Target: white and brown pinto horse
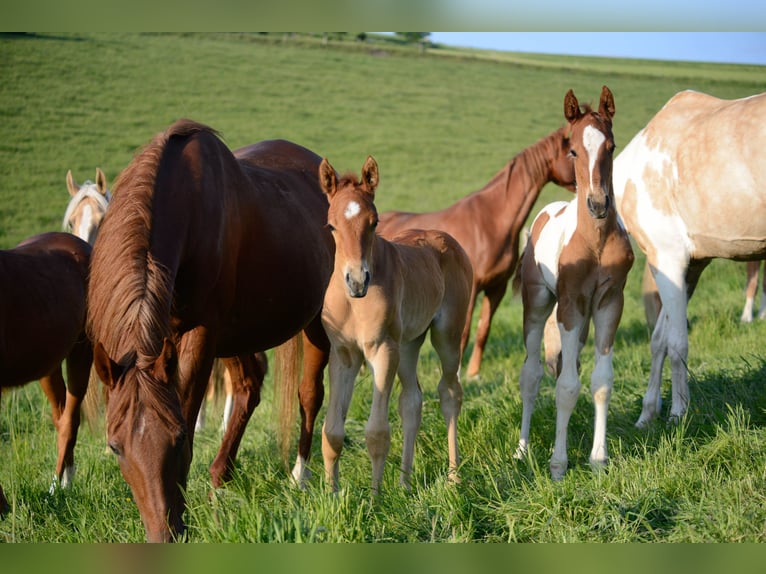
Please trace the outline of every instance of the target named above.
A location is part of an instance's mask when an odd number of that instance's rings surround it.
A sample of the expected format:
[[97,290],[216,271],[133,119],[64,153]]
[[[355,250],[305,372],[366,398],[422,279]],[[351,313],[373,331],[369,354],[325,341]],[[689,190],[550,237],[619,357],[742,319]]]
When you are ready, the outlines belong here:
[[688,351],[687,306],[701,273],[713,258],[744,260],[763,259],[766,252],[766,93],[736,100],[724,100],[698,92],[685,91],[675,95],[633,139],[615,161],[614,172],[615,197],[626,226],[646,256],[658,288],[662,306],[651,340],[652,365],[642,411],[636,426],[645,426],[658,415],[661,405],[661,378],[665,357],[670,359],[672,384],[671,420],[684,416],[689,402],[687,363]]
[[106,178],[101,168],[96,168],[96,181],[87,180],[81,185],[77,184],[74,179],[71,170],[67,171],[66,180],[67,188],[71,197],[65,212],[62,225],[63,230],[72,233],[92,246],[95,242],[100,224],[107,211],[111,195],[106,182]]
[[438,385],[441,409],[447,428],[450,478],[456,480],[459,461],[457,438],[457,420],[461,407],[463,393],[459,378],[462,333],[472,285],[472,268],[467,255],[454,238],[442,231],[409,230],[390,241],[376,235],[378,216],[374,203],[374,193],[379,181],[378,165],[372,157],[367,157],[360,182],[353,174],[339,178],[325,158],[320,166],[320,182],[329,199],[328,223],[336,243],[334,271],[325,296],[322,321],[331,343],[329,366],[330,398],[323,430],[322,448],[327,481],[338,489],[339,460],[345,435],[345,421],[356,376],[364,360],[369,363],[375,381],[370,417],[366,426],[366,443],[372,462],[372,492],[378,493],[382,480],[385,460],[390,447],[389,400],[397,371],[402,385],[399,406],[404,435],[400,483],[408,487],[413,464],[415,438],[421,422],[422,392],[416,375],[419,351],[429,330],[432,343],[441,361],[442,377]]
[[555,444],[550,463],[551,476],[556,479],[563,477],[567,468],[567,427],[581,388],[579,376],[579,355],[586,341],[591,317],[594,324],[595,364],[590,383],[595,409],[595,429],[590,461],[593,466],[607,463],[606,426],[608,407],[614,378],[612,360],[614,338],[623,310],[623,289],[634,258],[627,233],[621,223],[616,210],[612,186],[612,156],[615,145],[611,128],[615,109],[612,92],[604,85],[597,113],[585,105],[583,112],[571,89],[564,98],[564,114],[571,128],[571,142],[576,181],[576,198],[570,202],[555,202],[545,207],[533,222],[530,237],[514,282],[521,285],[523,305],[523,326],[526,355],[519,380],[523,405],[521,432],[516,457],[522,457],[528,450],[531,417],[543,372],[540,353],[546,320],[556,304],[561,346],[556,392],[557,415]]

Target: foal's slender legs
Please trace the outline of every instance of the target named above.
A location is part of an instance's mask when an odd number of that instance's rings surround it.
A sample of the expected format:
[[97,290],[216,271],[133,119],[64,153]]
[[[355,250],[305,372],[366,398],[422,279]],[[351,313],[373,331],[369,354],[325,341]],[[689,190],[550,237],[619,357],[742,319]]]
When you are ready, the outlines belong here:
[[398,344],[391,341],[387,341],[375,348],[369,349],[366,354],[371,367],[374,382],[371,411],[365,430],[365,435],[368,452],[372,463],[372,494],[378,494],[382,482],[385,460],[390,449],[391,435],[391,429],[388,415],[390,398],[396,373],[398,369],[400,352]]
[[461,357],[457,339],[454,335],[457,331],[449,326],[435,325],[431,329],[431,341],[440,359],[442,370],[442,375],[437,388],[439,395],[441,412],[446,425],[448,442],[448,476],[451,482],[459,482],[458,469],[460,462],[457,422],[462,407],[463,391],[459,378],[460,364]]
[[467,378],[472,379],[478,377],[485,347],[489,336],[493,317],[497,310],[507,289],[507,282],[501,280],[497,285],[485,291],[485,295],[482,302],[480,316],[476,333],[476,338],[471,356],[468,364],[467,373]]
[[402,387],[399,399],[398,407],[403,429],[403,436],[402,457],[400,475],[400,485],[410,488],[410,482],[413,466],[415,442],[422,421],[422,391],[417,376],[417,367],[419,352],[425,337],[425,333],[416,340],[401,346],[398,372]]
[[322,431],[322,451],[324,462],[326,479],[335,492],[339,487],[339,459],[343,446],[345,435],[345,422],[353,391],[353,387],[356,376],[361,366],[363,356],[357,349],[333,347],[330,354],[329,363],[330,396],[325,420]]

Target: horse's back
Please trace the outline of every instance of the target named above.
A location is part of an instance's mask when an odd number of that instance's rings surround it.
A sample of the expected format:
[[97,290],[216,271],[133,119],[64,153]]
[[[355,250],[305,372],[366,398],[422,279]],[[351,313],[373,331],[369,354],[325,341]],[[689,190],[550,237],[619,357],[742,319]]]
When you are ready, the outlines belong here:
[[74,344],[82,337],[85,322],[88,267],[91,249],[89,244],[68,233],[51,232],[30,237],[11,250],[0,252],[0,291],[3,295],[0,301],[0,386],[20,385],[46,375],[66,357]]
[[[621,214],[628,228],[646,253],[667,248],[657,242],[670,232],[686,241],[692,257],[736,257],[741,253],[766,252],[766,218],[749,216],[766,211],[766,94],[734,100],[722,100],[702,93],[687,91],[674,96],[631,141],[616,159],[614,166],[614,183]],[[670,243],[678,244],[675,237]]]

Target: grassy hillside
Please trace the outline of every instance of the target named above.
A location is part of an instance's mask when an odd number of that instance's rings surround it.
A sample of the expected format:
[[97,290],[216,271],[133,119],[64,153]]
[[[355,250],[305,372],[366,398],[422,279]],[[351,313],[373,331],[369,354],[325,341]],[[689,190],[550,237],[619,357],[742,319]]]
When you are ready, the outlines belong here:
[[[563,97],[571,87],[582,101],[596,102],[603,83],[612,88],[616,103],[615,134],[619,150],[675,92],[692,88],[730,99],[766,91],[764,67],[502,54],[435,46],[425,51],[377,39],[365,43],[308,36],[240,34],[74,34],[0,36],[0,121],[0,248],[8,248],[30,234],[58,229],[68,199],[64,176],[70,168],[78,181],[93,177],[98,165],[112,182],[140,146],[180,116],[192,118],[217,128],[232,149],[267,138],[289,138],[327,157],[337,169],[358,171],[369,153],[376,157],[382,174],[376,200],[380,209],[432,210],[449,204],[486,183],[513,155],[563,124]],[[398,416],[392,411],[394,441],[386,470],[386,493],[375,501],[368,497],[370,469],[362,432],[369,410],[369,374],[360,375],[347,426],[348,440],[341,462],[342,494],[333,496],[323,487],[321,455],[317,441],[310,466],[315,476],[307,493],[290,489],[274,444],[270,377],[240,450],[238,472],[232,484],[209,501],[207,469],[220,440],[214,424],[197,438],[189,485],[190,539],[197,541],[766,541],[766,387],[765,324],[740,325],[744,265],[716,260],[705,274],[690,307],[690,415],[680,427],[666,428],[662,422],[643,432],[633,429],[648,376],[649,344],[639,297],[643,257],[639,254],[629,285],[615,353],[616,378],[607,430],[612,464],[606,473],[592,474],[587,464],[592,432],[592,408],[587,384],[593,360],[590,345],[583,353],[583,392],[570,424],[570,472],[561,483],[550,482],[547,470],[555,419],[553,380],[545,377],[532,424],[532,457],[521,464],[512,459],[522,412],[517,380],[522,360],[520,301],[507,295],[494,323],[480,383],[466,383],[460,430],[463,484],[455,489],[446,484],[446,439],[436,396],[439,363],[426,345],[419,368],[425,397],[423,424],[416,451],[416,487],[410,495],[395,487],[400,443]],[[0,478],[14,511],[0,523],[0,541],[141,541],[144,529],[113,456],[105,456],[101,429],[80,432],[77,484],[70,493],[46,496],[56,452],[48,406],[36,384],[3,395],[0,413]],[[568,195],[550,184],[538,203]]]

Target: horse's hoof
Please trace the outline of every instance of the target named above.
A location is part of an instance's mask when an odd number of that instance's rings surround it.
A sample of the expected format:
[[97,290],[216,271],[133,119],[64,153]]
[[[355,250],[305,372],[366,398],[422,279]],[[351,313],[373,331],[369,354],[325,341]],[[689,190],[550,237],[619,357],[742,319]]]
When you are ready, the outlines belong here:
[[560,463],[562,462],[551,462],[550,467],[551,478],[555,481],[559,481],[563,479],[566,473],[567,467],[567,462]]

